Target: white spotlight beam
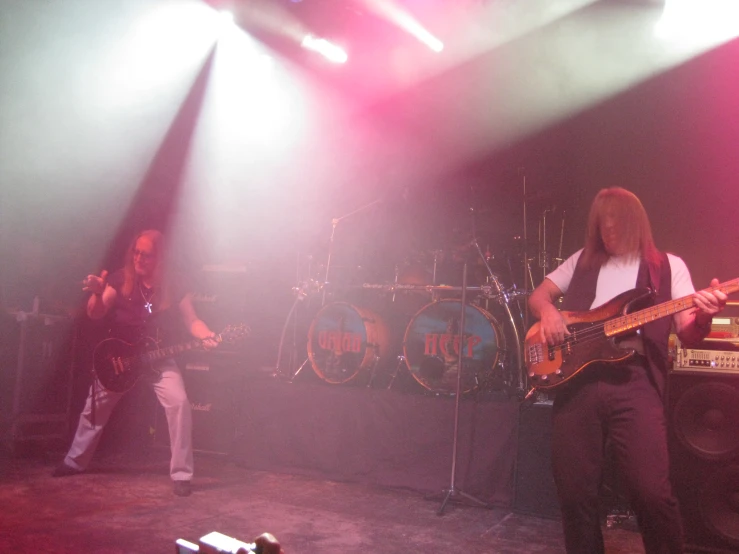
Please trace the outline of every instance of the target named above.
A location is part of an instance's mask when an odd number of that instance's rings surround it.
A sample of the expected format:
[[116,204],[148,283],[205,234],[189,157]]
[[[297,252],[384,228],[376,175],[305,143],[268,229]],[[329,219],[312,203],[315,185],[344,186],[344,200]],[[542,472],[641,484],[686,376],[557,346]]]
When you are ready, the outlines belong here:
[[391,0],[364,0],[365,4],[368,8],[392,23],[403,29],[435,52],[441,52],[444,47],[443,42],[426,29],[414,16]]
[[301,43],[302,47],[319,53],[332,62],[337,63],[345,63],[348,59],[347,53],[340,47],[323,38],[319,38],[309,34],[304,37]]

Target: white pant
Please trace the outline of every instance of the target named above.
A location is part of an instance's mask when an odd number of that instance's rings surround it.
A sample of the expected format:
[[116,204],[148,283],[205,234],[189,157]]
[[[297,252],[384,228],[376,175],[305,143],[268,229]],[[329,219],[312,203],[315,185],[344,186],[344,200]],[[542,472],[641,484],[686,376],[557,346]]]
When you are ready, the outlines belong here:
[[[171,451],[170,474],[172,480],[191,480],[194,468],[192,444],[192,419],[191,406],[186,393],[181,373],[175,361],[170,358],[156,363],[162,377],[152,384],[160,403],[165,411],[169,429]],[[98,383],[94,383],[95,421],[92,425],[92,410],[93,394],[92,387],[81,415],[75,436],[64,463],[78,470],[86,469],[92,458],[100,440],[104,428],[114,408],[124,394],[106,391]]]

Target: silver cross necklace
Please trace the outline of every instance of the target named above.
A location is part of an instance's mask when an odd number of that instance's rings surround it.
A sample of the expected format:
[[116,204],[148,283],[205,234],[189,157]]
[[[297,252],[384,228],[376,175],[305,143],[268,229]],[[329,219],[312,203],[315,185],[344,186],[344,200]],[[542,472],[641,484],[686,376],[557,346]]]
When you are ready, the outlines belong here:
[[144,307],[150,315],[152,312],[152,308],[153,306],[151,300],[154,294],[154,290],[152,288],[148,297],[144,294],[143,288],[141,282],[139,282],[139,289],[142,296],[145,302]]

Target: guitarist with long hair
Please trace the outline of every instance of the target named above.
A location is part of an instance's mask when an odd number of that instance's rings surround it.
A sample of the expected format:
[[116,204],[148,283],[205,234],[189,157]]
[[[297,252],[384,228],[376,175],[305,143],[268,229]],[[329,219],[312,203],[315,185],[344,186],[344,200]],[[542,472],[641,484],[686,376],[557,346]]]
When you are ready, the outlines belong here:
[[543,346],[541,359],[545,365],[559,352],[570,353],[577,332],[554,305],[563,296],[562,310],[568,312],[584,312],[601,309],[619,295],[636,288],[646,287],[652,290],[654,304],[688,296],[692,307],[642,325],[638,333],[629,334],[622,346],[633,349],[633,354],[621,363],[583,363],[584,369],[557,388],[553,409],[552,465],[561,508],[567,553],[604,553],[598,506],[598,494],[602,476],[606,439],[637,517],[647,554],[683,552],[682,526],[677,502],[670,483],[665,410],[663,402],[668,361],[667,356],[669,335],[672,325],[683,344],[695,345],[709,333],[712,318],[724,308],[727,297],[714,279],[709,290],[695,292],[688,268],[679,257],[661,252],[655,247],[648,217],[639,199],[627,190],[615,187],[601,190],[594,199],[589,216],[585,246],[547,276],[529,298],[530,311],[539,321],[530,331]]
[[[104,271],[99,275],[88,275],[83,282],[83,290],[90,293],[87,305],[87,314],[93,320],[105,319],[119,336],[133,342],[142,337],[157,335],[163,330],[172,329],[180,320],[192,336],[202,341],[203,347],[210,349],[216,346],[215,335],[196,314],[190,296],[182,284],[165,274],[165,252],[163,235],[157,230],[145,230],[136,236],[127,251],[124,268],[111,275]],[[168,423],[171,447],[170,475],[173,482],[173,493],[181,497],[191,494],[191,481],[193,474],[192,423],[191,408],[180,371],[173,358],[167,357],[153,362],[157,377],[152,386],[164,410]],[[84,472],[92,458],[111,413],[124,392],[101,387],[103,380],[100,374],[92,386],[80,419],[70,450],[53,475],[57,477],[73,475]],[[121,373],[125,375],[125,368],[120,366]]]

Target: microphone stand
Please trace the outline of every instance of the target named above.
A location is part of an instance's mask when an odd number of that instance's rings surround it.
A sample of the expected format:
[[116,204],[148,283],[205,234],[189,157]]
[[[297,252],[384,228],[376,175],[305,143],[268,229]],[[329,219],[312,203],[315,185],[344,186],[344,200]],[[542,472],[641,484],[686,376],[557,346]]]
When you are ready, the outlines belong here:
[[456,470],[460,403],[461,393],[461,379],[463,367],[464,347],[464,335],[466,318],[467,263],[463,267],[461,310],[458,339],[459,350],[458,357],[458,372],[456,385],[454,427],[453,434],[452,465],[451,469],[450,488],[441,492],[445,494],[437,515],[442,516],[448,501],[457,496],[461,496],[483,507],[489,507],[487,503],[461,490],[456,488],[455,482],[456,478]]

